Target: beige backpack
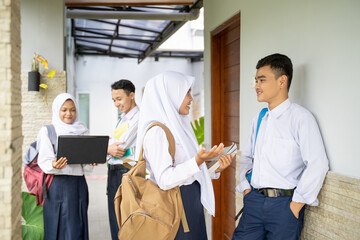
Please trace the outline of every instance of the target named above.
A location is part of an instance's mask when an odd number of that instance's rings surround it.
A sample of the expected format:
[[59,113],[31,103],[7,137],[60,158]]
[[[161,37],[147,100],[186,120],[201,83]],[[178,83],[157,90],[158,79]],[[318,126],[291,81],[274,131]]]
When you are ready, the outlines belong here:
[[[161,189],[151,180],[145,178],[146,172],[146,162],[143,156],[143,146],[140,152],[139,160],[135,166],[127,173],[123,175],[122,183],[118,189],[114,199],[115,211],[119,228],[118,236],[120,240],[163,240],[173,240],[177,234],[181,219],[185,233],[190,231],[189,230],[184,211],[179,186],[165,191]],[[174,137],[168,128],[162,124],[157,122],[150,125],[146,132],[154,126],[159,126],[165,131],[169,145],[169,151],[174,163],[175,147]]]

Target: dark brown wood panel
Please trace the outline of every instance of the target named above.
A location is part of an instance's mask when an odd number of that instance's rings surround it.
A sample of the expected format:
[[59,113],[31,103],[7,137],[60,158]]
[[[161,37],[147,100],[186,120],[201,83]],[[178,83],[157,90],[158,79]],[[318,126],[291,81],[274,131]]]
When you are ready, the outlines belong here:
[[[221,110],[221,95],[219,91],[221,88],[220,64],[221,54],[218,50],[220,47],[220,37],[213,37],[211,40],[211,60],[212,82],[211,93],[212,115],[212,127],[211,125],[212,133],[212,145],[217,144],[222,141],[221,133],[222,119],[223,118],[219,117]],[[221,239],[222,228],[221,207],[221,201],[217,200],[219,199],[218,193],[221,193],[221,186],[218,180],[214,180],[213,185],[215,196],[215,215],[212,219],[213,239]],[[215,230],[215,228],[220,228],[220,230]]]
[[239,128],[225,128],[224,135],[224,141],[226,140],[230,142],[239,142]]
[[[235,210],[236,212],[235,206],[229,202],[231,204],[227,204],[227,207],[225,209],[224,214],[229,217],[232,217],[234,212]],[[235,192],[233,191],[227,191],[228,197],[229,195],[229,200],[231,199],[235,199]]]
[[240,65],[235,65],[226,69],[226,70],[223,75],[224,85],[224,91],[227,92],[232,91],[236,91],[240,89]]
[[[211,74],[212,84],[211,88],[212,98],[212,143],[215,144],[222,142],[227,146],[234,142],[239,144],[239,124],[240,76],[240,13],[239,13],[211,32]],[[235,184],[236,162],[234,161],[231,166],[221,173],[220,179],[213,181],[216,205],[215,216],[212,221],[212,239],[217,240],[225,240],[230,239],[235,228]]]
[[232,144],[233,142],[238,145],[240,143],[233,141],[224,140],[223,143],[225,146],[228,146]]
[[225,45],[223,51],[224,51],[223,62],[224,60],[223,66],[226,68],[236,65],[239,65],[240,61],[240,41],[239,39],[233,42],[228,45]]
[[224,35],[223,40],[224,38],[224,45],[227,45],[232,42],[239,39],[240,33],[240,26],[235,26],[234,28],[229,31],[225,34]]
[[225,170],[227,171],[226,173],[228,174],[224,174],[224,179],[223,177],[224,182],[225,182],[229,183],[225,185],[225,190],[226,190],[230,192],[234,192],[235,184],[235,180],[234,183],[232,183],[235,178],[236,169],[236,165],[235,162]]
[[226,117],[225,115],[224,120],[224,126],[227,126],[229,128],[238,128],[239,126],[239,117]]
[[224,116],[239,116],[239,91],[234,91],[232,92],[228,92],[224,93],[224,106],[223,104],[224,110]]

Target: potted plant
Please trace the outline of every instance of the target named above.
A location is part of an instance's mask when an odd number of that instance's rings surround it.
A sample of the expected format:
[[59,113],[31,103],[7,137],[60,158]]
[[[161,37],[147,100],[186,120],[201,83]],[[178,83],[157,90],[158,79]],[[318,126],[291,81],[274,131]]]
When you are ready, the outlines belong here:
[[39,66],[39,62],[36,58],[36,54],[34,54],[34,56],[31,62],[31,70],[32,71],[28,72],[28,91],[39,91],[40,79]]
[[[48,70],[48,61],[42,56],[38,54],[34,53],[34,56],[31,63],[31,70],[28,74],[28,91],[39,91],[40,87],[44,89],[44,93],[43,100],[46,100],[46,91],[48,87],[47,84],[43,83],[40,84],[39,61],[41,63],[44,68]],[[47,75],[48,78],[51,79],[53,78],[56,72],[56,69],[52,69]]]

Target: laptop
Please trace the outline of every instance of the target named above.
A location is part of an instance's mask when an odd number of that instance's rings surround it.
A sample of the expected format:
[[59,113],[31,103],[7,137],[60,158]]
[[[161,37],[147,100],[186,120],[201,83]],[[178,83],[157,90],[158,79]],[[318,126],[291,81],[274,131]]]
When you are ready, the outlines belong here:
[[69,164],[82,164],[101,163],[105,163],[106,161],[108,144],[109,140],[109,136],[99,136],[83,135],[79,136],[71,135],[63,135],[58,137],[57,160],[61,157],[66,157]]

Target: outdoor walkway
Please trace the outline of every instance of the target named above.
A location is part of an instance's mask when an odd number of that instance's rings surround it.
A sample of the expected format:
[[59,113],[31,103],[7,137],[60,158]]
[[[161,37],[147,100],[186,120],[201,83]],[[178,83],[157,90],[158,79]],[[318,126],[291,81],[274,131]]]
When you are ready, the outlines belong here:
[[107,168],[106,164],[102,164],[95,167],[92,173],[87,175],[86,177],[89,190],[89,207],[88,211],[89,225],[89,240],[111,240],[110,231],[108,220],[107,199],[106,193],[107,179]]

